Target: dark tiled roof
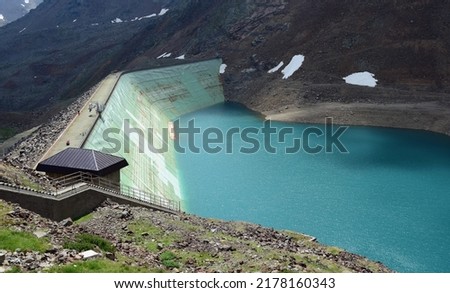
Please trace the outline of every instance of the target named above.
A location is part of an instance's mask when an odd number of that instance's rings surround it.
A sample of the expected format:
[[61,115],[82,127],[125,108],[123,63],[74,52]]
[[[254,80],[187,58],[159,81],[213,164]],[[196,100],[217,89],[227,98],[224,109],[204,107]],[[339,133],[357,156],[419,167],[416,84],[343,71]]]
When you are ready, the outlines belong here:
[[128,166],[127,161],[123,158],[103,153],[95,150],[72,148],[67,148],[59,153],[39,163],[35,170],[50,173],[65,174],[69,174],[81,171],[88,172],[96,175],[103,176],[109,174],[127,166]]

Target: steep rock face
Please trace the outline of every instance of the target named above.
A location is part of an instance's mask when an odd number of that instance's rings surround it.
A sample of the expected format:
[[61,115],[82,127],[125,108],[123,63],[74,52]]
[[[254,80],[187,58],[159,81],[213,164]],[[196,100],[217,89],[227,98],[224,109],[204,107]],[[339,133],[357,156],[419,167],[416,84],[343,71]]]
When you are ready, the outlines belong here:
[[[303,0],[238,1],[198,0],[118,1],[47,0],[20,20],[0,29],[0,54],[5,57],[0,62],[0,110],[3,114],[2,122],[19,127],[24,124],[35,124],[54,113],[52,109],[62,106],[114,70],[130,69],[164,64],[172,60],[155,58],[166,52],[172,53],[173,57],[185,54],[188,60],[221,56],[228,66],[224,81],[227,98],[241,102],[257,110],[264,111],[286,105],[325,101],[367,101],[378,102],[447,100],[449,91],[449,61],[450,24],[446,13],[450,8],[449,1],[379,1],[371,2],[351,0],[342,1],[332,0],[323,1]],[[379,81],[379,87],[374,90],[346,86],[342,78],[356,71],[371,71]],[[283,61],[286,65],[297,54],[305,55],[305,61],[300,70],[287,80],[282,80],[281,73],[267,74],[267,71]],[[38,112],[38,119],[24,112]],[[159,17],[162,8],[169,11]]]
[[22,17],[27,14],[30,10],[35,9],[43,0],[7,0],[0,2],[0,27],[16,20]]

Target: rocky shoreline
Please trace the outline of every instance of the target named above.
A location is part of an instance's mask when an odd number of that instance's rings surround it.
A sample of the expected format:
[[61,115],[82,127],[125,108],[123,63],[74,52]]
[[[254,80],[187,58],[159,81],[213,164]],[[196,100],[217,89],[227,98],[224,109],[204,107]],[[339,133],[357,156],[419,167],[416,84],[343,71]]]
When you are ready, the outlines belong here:
[[267,119],[272,120],[288,122],[305,123],[314,123],[323,124],[327,117],[332,117],[335,124],[362,126],[368,126],[410,129],[430,131],[443,134],[450,136],[450,108],[438,102],[408,103],[381,104],[365,103],[345,103],[329,102],[327,103],[321,103],[285,106],[276,110],[266,111],[262,113]]
[[[150,272],[305,272],[392,272],[380,263],[372,262],[360,256],[343,251],[339,249],[322,246],[309,237],[291,232],[282,232],[252,224],[226,222],[207,219],[185,214],[173,215],[141,208],[120,205],[107,201],[92,214],[87,220],[74,223],[70,218],[58,223],[43,218],[16,205],[8,205],[0,200],[0,206],[6,206],[8,210],[0,221],[6,222],[8,229],[32,233],[38,238],[47,240],[50,246],[43,252],[16,249],[15,251],[0,252],[0,271],[16,270],[22,272],[40,272],[57,271],[59,267],[76,266],[91,260],[78,251],[63,248],[65,242],[76,239],[77,235],[85,233],[96,235],[110,242],[115,249],[115,253],[106,253],[96,248],[92,259],[101,259]],[[175,255],[174,265],[167,264],[162,256],[169,253]]]

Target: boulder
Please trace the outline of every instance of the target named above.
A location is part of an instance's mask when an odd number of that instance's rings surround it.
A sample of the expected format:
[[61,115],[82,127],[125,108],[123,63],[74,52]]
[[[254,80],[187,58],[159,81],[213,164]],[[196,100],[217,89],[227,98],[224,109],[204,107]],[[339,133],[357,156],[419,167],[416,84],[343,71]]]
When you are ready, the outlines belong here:
[[67,227],[73,225],[73,220],[71,218],[67,218],[67,219],[62,220],[59,224],[64,227]]
[[6,251],[0,251],[0,265],[2,265],[6,259]]
[[102,255],[92,250],[88,250],[88,251],[81,252],[80,254],[83,258],[84,259],[90,259],[101,256]]

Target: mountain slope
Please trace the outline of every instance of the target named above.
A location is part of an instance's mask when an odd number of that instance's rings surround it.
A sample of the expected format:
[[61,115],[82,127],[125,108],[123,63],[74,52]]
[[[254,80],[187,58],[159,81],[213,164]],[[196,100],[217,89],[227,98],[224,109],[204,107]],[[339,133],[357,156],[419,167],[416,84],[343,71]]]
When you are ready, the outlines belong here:
[[43,0],[7,0],[0,2],[0,27],[16,20],[17,19],[22,17],[28,13],[31,9],[35,9]]
[[[48,0],[26,16],[0,30],[0,54],[7,57],[0,61],[0,109],[5,123],[21,129],[26,124],[36,124],[98,81],[112,71],[158,65],[173,61],[155,58],[166,52],[177,56],[186,54],[188,61],[221,56],[228,67],[223,78],[227,99],[240,102],[258,111],[268,111],[294,105],[298,106],[321,102],[415,103],[420,102],[436,102],[448,108],[449,94],[449,67],[450,26],[446,12],[450,10],[449,1],[378,1],[368,3],[354,0],[342,1],[331,0],[321,1],[306,0],[294,1],[279,0],[255,1],[184,0],[120,1]],[[379,81],[376,89],[345,85],[343,77],[358,71],[371,71]],[[269,75],[267,71],[283,61],[286,65],[297,53],[306,56],[302,67],[287,80],[282,80],[283,75],[279,72]],[[168,10],[163,16],[157,16],[163,8]],[[35,117],[28,112],[38,113]]]
[[[120,205],[107,201],[93,213],[75,222],[67,220],[57,223],[41,217],[17,206],[11,206],[0,200],[0,232],[6,243],[0,243],[0,249],[6,249],[5,259],[0,261],[0,271],[11,270],[26,272],[87,272],[94,273],[105,272],[184,272],[188,273],[203,272],[264,272],[321,272],[391,272],[384,265],[333,247],[326,247],[314,241],[308,236],[286,231],[282,232],[252,224],[227,222],[201,218],[189,215],[173,215],[145,209]],[[82,260],[80,252],[92,249],[100,254],[94,259]],[[19,236],[28,240],[19,242]]]

